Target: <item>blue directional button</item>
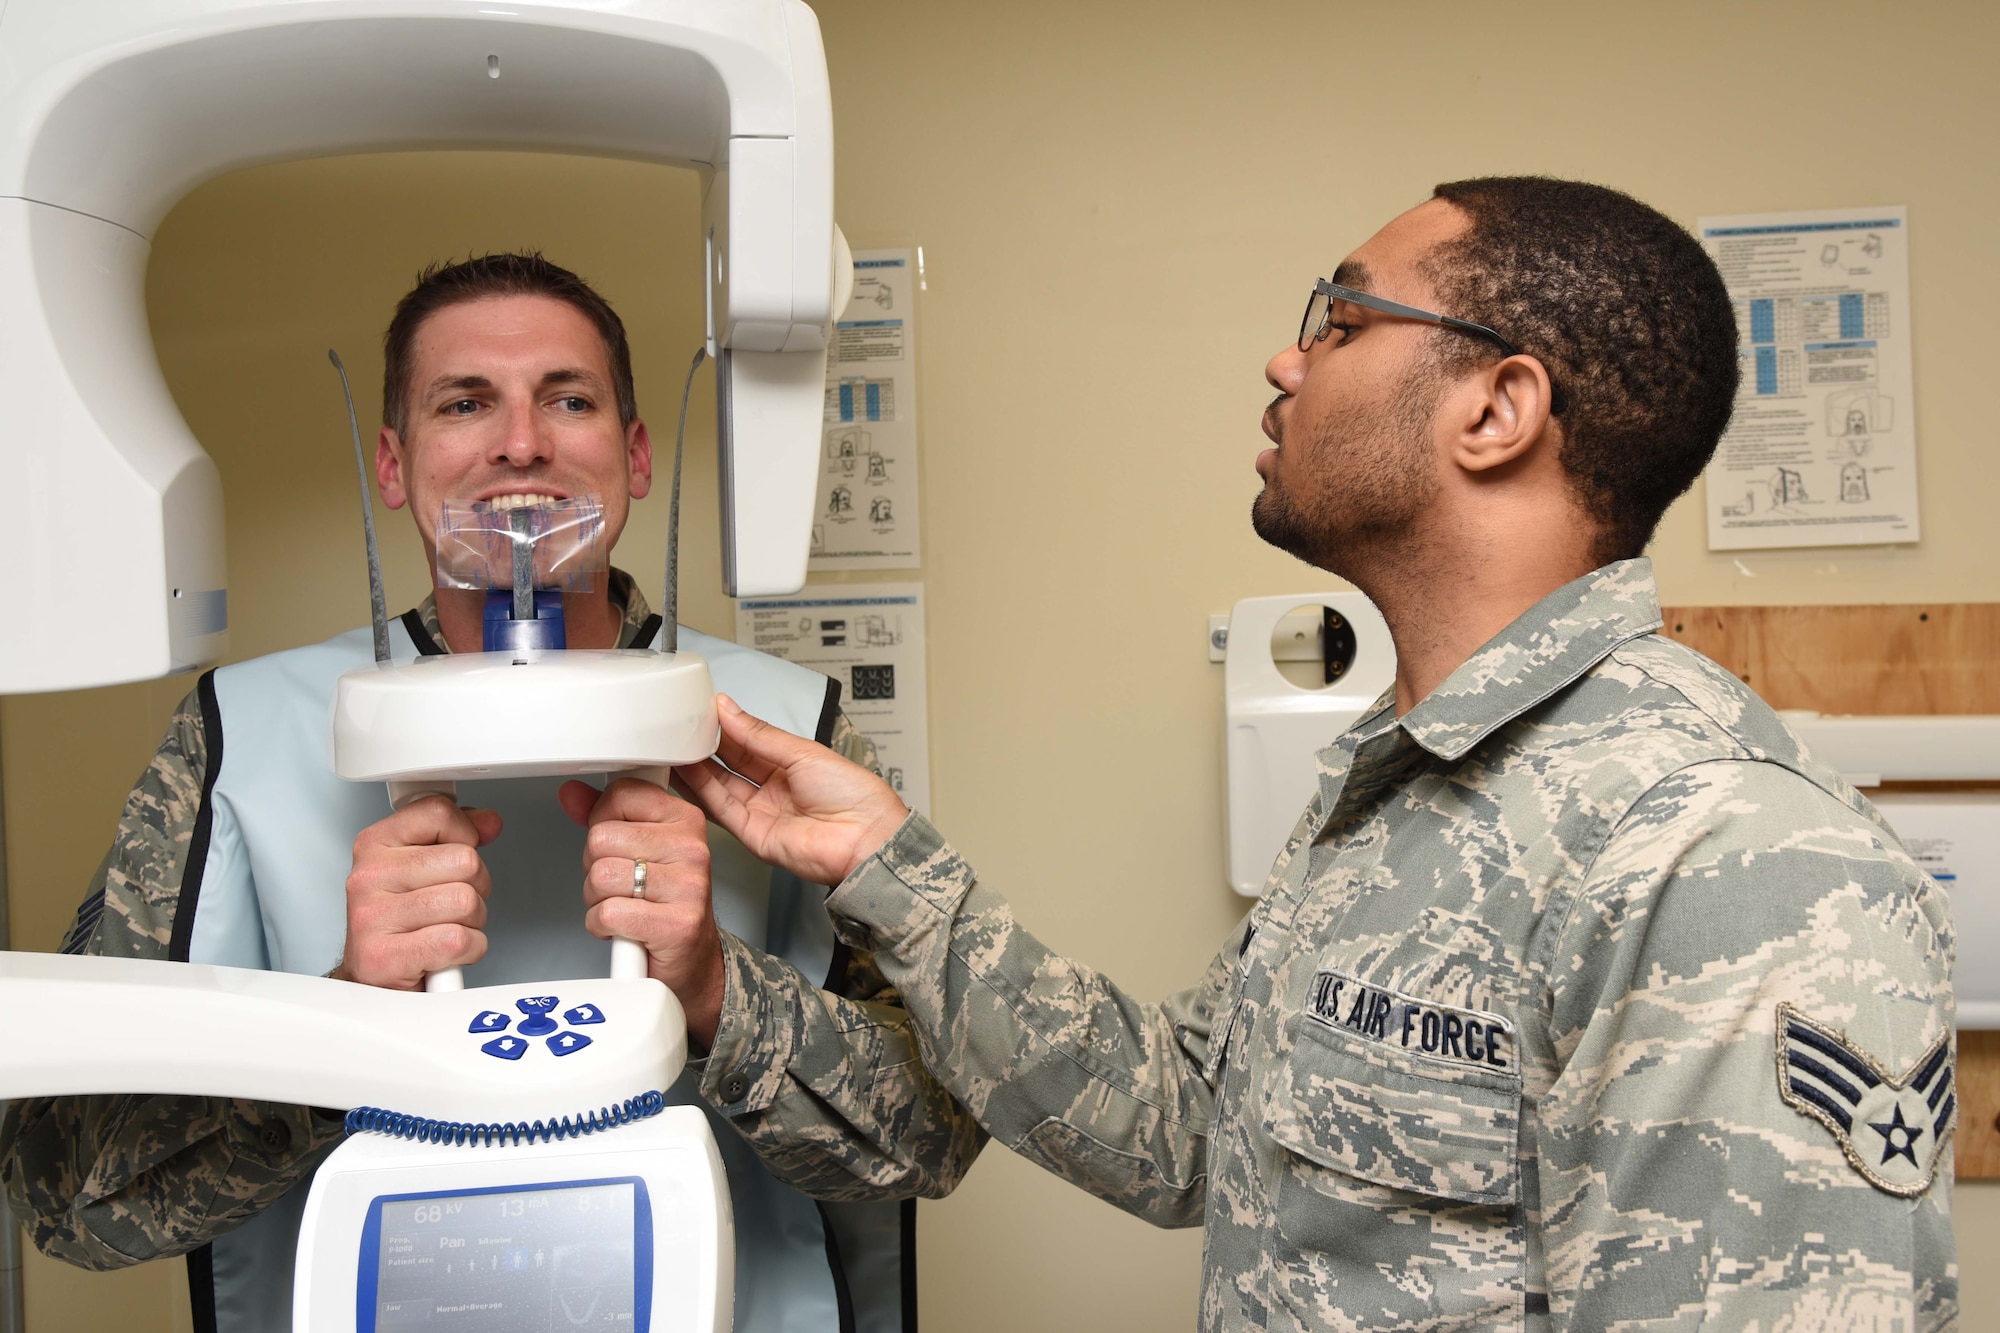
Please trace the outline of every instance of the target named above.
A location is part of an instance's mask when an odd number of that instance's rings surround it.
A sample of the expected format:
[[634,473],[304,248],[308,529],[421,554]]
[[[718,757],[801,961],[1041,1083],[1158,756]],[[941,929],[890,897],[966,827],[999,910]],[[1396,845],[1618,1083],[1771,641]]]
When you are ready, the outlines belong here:
[[501,1036],[483,1044],[480,1049],[488,1055],[507,1060],[520,1060],[530,1044],[519,1036]]
[[559,1035],[548,1038],[547,1045],[554,1055],[559,1057],[574,1053],[591,1044],[592,1039],[584,1034],[572,1032],[565,1032]]
[[571,1026],[578,1026],[604,1023],[605,1018],[600,1009],[590,1004],[584,1004],[563,1012],[563,1017]]
[[516,1031],[528,1036],[541,1036],[554,1032],[559,1025],[547,1015],[560,1003],[557,996],[541,996],[521,999],[516,1002],[516,1006],[526,1017]]
[[505,1031],[511,1020],[509,1016],[495,1011],[483,1011],[472,1019],[468,1029],[471,1033],[494,1032]]

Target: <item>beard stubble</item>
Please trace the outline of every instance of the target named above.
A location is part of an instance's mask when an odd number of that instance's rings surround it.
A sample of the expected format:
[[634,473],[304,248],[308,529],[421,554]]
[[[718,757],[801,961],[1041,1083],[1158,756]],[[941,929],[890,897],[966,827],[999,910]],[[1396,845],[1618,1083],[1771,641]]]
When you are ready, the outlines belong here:
[[[1407,547],[1439,490],[1429,438],[1431,425],[1445,383],[1433,365],[1415,366],[1383,410],[1369,422],[1323,418],[1308,422],[1296,418],[1280,429],[1279,452],[1281,459],[1290,438],[1294,446],[1308,443],[1301,434],[1311,432],[1309,457],[1315,464],[1302,486],[1281,484],[1276,466],[1252,505],[1252,527],[1262,540],[1313,566],[1350,579],[1373,553]],[[1342,425],[1361,428],[1343,439]]]

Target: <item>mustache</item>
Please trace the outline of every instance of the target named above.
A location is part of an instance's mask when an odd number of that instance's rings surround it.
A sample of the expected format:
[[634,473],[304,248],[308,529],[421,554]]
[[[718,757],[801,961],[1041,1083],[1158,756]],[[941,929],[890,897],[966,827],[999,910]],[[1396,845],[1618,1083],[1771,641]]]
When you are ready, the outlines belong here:
[[1285,428],[1284,422],[1278,412],[1278,407],[1292,396],[1281,392],[1267,406],[1263,414],[1263,420],[1267,433],[1277,447],[1282,447]]

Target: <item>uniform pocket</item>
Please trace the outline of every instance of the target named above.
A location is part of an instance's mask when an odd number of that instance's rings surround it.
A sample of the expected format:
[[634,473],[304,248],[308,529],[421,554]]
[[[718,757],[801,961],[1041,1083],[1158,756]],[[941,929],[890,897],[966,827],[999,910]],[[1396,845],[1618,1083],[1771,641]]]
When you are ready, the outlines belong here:
[[1334,1030],[1308,1017],[1296,1018],[1292,1051],[1282,1075],[1269,1087],[1264,1114],[1265,1130],[1276,1143],[1304,1159],[1366,1182],[1436,1198],[1495,1205],[1513,1205],[1520,1199],[1518,1136],[1522,1085],[1519,1073],[1487,1070],[1409,1052]]
[[1277,1148],[1270,1185],[1274,1213],[1273,1280],[1278,1300],[1306,1327],[1519,1329],[1524,1316],[1525,1240],[1518,1144],[1520,1075],[1423,1056],[1300,1016],[1289,1056],[1263,1086],[1262,1125]]

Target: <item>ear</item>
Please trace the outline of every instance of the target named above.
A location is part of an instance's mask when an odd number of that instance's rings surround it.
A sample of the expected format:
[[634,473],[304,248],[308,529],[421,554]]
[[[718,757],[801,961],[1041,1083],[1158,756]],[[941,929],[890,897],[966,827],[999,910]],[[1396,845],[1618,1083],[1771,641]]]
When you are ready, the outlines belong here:
[[648,430],[643,420],[635,419],[626,430],[626,446],[629,476],[629,492],[632,499],[643,499],[649,494],[652,483],[652,446]]
[[1561,428],[1549,411],[1552,390],[1547,370],[1536,357],[1516,354],[1467,377],[1448,399],[1450,415],[1444,422],[1451,435],[1445,442],[1451,463],[1466,471],[1478,473],[1500,468],[1527,455],[1539,442]]
[[384,503],[391,510],[400,509],[408,503],[409,498],[405,474],[404,447],[396,432],[384,425],[379,431],[375,464],[379,489]]

